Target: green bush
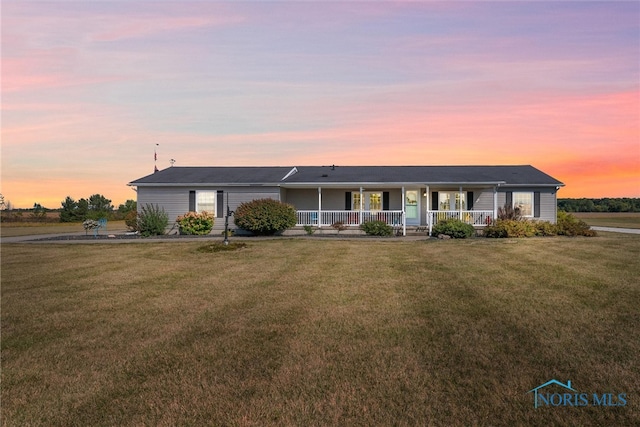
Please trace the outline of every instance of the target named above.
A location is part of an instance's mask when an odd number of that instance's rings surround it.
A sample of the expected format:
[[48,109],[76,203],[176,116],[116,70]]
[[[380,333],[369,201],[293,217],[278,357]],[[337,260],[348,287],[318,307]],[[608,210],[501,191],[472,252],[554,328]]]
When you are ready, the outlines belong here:
[[234,217],[235,225],[240,228],[251,232],[257,235],[272,235],[283,231],[296,225],[296,212],[294,207],[276,200],[266,198],[254,200],[250,202],[243,203],[235,210]]
[[304,225],[303,228],[305,231],[307,235],[311,235],[315,233],[316,229],[313,227],[309,225]]
[[595,231],[590,229],[589,225],[583,221],[568,213],[560,210],[557,217],[557,227],[559,235],[574,236],[583,236],[592,237],[598,235]]
[[498,219],[484,229],[484,233],[486,237],[499,238],[511,238],[532,237],[536,235],[536,226],[532,221],[507,219],[504,220]]
[[153,235],[163,235],[168,224],[168,216],[164,210],[156,205],[151,205],[147,204],[142,207],[140,213],[138,214],[137,227],[141,235],[147,237]]
[[471,237],[474,233],[474,227],[458,219],[450,218],[452,219],[445,219],[438,221],[432,230],[432,236],[437,236],[441,234],[449,236],[453,238],[466,238]]
[[378,236],[391,236],[393,233],[393,228],[385,222],[375,220],[377,221],[368,221],[361,224],[360,227],[367,235]]
[[556,236],[558,233],[558,227],[554,224],[547,221],[535,221],[534,223],[536,230],[535,235],[544,237],[549,236]]
[[195,213],[197,212],[190,212],[177,217],[176,221],[178,225],[181,234],[190,235],[206,235],[210,233],[214,224],[214,218],[212,214],[207,212]]

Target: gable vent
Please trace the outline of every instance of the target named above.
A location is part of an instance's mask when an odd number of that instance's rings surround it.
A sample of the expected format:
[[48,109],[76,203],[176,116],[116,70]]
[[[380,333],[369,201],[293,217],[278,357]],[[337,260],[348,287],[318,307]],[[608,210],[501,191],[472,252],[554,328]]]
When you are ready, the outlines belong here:
[[298,168],[294,167],[280,180],[283,181],[285,180],[299,171],[296,169]]

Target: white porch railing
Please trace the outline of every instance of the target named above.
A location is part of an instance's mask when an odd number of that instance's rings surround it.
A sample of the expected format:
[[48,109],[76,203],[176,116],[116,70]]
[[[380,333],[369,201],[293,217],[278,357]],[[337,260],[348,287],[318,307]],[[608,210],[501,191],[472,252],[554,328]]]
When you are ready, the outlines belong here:
[[458,210],[454,211],[427,211],[427,223],[430,225],[434,225],[441,220],[454,218],[475,226],[484,226],[489,225],[493,217],[494,212],[490,210],[474,210],[470,211],[466,210],[461,211]]
[[301,226],[308,225],[321,227],[322,226],[330,226],[335,223],[340,222],[347,226],[358,226],[362,223],[377,220],[383,221],[389,225],[399,227],[403,225],[403,211],[363,211],[323,210],[319,212],[316,210],[297,210],[297,226]]

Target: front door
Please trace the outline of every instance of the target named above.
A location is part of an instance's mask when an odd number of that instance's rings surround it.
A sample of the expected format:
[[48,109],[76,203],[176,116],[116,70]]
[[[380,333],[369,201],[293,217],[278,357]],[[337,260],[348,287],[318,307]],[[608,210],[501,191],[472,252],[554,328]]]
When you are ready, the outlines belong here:
[[420,225],[420,205],[419,190],[407,190],[405,193],[405,202],[406,224],[409,225]]

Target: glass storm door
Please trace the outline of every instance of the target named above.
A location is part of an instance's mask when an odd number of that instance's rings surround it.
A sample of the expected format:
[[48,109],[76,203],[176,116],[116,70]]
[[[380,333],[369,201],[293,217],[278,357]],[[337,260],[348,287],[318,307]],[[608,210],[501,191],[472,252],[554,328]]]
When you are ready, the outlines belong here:
[[405,205],[406,223],[412,225],[419,225],[419,190],[409,190],[405,192]]

